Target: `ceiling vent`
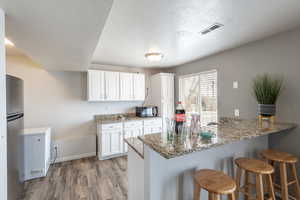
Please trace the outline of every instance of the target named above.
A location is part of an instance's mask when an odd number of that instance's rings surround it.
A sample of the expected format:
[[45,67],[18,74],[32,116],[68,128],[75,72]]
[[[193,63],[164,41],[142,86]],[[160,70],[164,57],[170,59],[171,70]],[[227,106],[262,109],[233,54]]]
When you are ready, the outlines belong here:
[[199,32],[200,33],[203,35],[204,35],[213,31],[220,28],[221,27],[225,25],[218,23],[214,23],[214,24],[207,28]]

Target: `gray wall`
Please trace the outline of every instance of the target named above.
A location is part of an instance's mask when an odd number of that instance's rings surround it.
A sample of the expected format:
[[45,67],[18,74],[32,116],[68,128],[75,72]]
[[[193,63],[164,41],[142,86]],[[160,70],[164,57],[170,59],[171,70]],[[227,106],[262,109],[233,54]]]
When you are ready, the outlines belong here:
[[[255,75],[267,72],[272,73],[283,74],[285,79],[285,88],[278,102],[278,120],[283,121],[300,123],[300,36],[300,29],[284,33],[262,40],[258,41],[233,49],[190,63],[174,68],[169,69],[170,72],[175,72],[177,76],[213,69],[218,69],[218,88],[219,96],[218,100],[219,116],[233,116],[235,107],[239,109],[241,118],[255,118],[257,104],[251,93],[251,81]],[[288,152],[295,153],[300,159],[300,137],[299,128],[289,133],[270,137],[270,143],[271,147]],[[239,81],[239,89],[233,89],[233,81]],[[176,77],[176,90],[178,98],[178,76]]]

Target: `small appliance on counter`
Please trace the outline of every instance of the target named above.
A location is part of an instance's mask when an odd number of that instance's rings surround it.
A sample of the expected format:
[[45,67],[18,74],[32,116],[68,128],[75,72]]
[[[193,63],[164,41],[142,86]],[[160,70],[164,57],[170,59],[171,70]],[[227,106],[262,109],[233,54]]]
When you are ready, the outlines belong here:
[[144,106],[140,107],[136,107],[136,116],[139,117],[157,117],[158,115],[158,107],[156,106]]

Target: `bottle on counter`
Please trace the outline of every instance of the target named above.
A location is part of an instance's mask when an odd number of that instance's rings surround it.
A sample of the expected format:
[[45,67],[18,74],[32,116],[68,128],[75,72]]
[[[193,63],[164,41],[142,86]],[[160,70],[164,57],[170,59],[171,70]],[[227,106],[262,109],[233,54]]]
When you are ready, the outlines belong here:
[[177,106],[175,112],[175,130],[176,134],[180,134],[181,131],[186,120],[185,111],[182,105],[182,102],[178,101],[180,102],[177,102]]

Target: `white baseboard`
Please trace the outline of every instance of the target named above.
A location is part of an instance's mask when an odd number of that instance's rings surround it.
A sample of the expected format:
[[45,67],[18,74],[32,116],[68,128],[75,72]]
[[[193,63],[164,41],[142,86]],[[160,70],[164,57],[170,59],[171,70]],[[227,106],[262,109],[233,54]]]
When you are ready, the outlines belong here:
[[[91,157],[96,156],[96,152],[88,152],[90,153],[85,153],[77,155],[66,156],[64,157],[59,157],[55,160],[55,163],[65,162],[66,161],[77,160],[83,158]],[[52,164],[54,161],[53,159],[51,162]]]

